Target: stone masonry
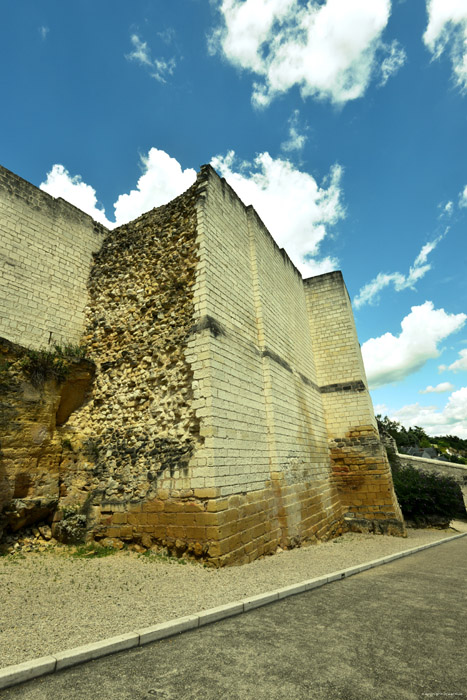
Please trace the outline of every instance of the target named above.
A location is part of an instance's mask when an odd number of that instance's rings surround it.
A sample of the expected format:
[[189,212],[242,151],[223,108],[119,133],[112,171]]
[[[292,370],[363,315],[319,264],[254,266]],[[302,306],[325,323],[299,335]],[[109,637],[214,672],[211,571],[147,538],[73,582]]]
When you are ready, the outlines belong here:
[[[1,233],[10,243],[18,234],[22,251],[57,237],[57,254],[68,251],[71,266],[80,267],[73,298],[65,294],[65,314],[50,322],[50,313],[40,296],[44,280],[23,276],[24,259],[8,269],[4,298],[20,294],[17,310],[10,301],[0,329],[4,337],[4,385],[15,383],[16,391],[2,397],[4,418],[0,431],[3,453],[0,477],[5,512],[12,514],[39,496],[41,477],[27,481],[27,473],[44,474],[56,533],[70,511],[85,519],[87,536],[162,546],[179,555],[201,557],[214,566],[249,561],[282,548],[333,537],[349,529],[404,535],[404,526],[393,488],[385,450],[379,439],[349,301],[340,271],[303,280],[283,249],[279,249],[253,208],[245,206],[232,189],[208,166],[203,166],[194,185],[180,197],[111,232],[78,215],[81,258],[73,258],[73,243],[63,237],[55,211],[65,205],[2,169],[4,187],[0,199],[9,215],[1,220]],[[66,382],[48,381],[34,395],[40,407],[35,425],[28,407],[31,385],[21,374],[21,345],[38,348],[46,344],[50,336],[85,346],[88,360],[74,363]],[[59,305],[69,282],[56,272],[62,266],[48,263],[48,247],[38,258],[58,290],[52,303]],[[34,434],[34,459],[27,439],[20,451],[12,435]],[[30,209],[23,201],[31,201],[38,208],[36,228],[29,225]],[[21,326],[27,303],[35,310],[34,321]]]

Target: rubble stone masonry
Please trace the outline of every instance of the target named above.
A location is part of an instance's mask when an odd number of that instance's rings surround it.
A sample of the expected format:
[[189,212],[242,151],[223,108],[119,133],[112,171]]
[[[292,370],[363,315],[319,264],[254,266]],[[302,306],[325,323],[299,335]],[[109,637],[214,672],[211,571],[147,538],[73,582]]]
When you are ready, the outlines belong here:
[[[8,373],[16,380],[15,422],[35,435],[36,453],[44,440],[39,473],[47,473],[50,502],[55,501],[55,533],[71,511],[83,514],[89,537],[136,542],[145,547],[159,544],[175,554],[201,557],[215,566],[249,561],[278,549],[336,536],[348,528],[404,534],[403,522],[394,494],[385,451],[378,436],[348,296],[340,272],[303,280],[285,252],[276,244],[252,207],[245,207],[231,187],[208,166],[203,166],[194,185],[180,197],[109,233],[84,216],[82,236],[86,249],[81,272],[87,277],[86,317],[80,317],[83,292],[76,293],[76,308],[54,326],[53,336],[85,344],[89,365],[77,364],[64,384],[48,383],[36,397],[42,407],[39,423],[49,422],[43,434],[24,418],[30,385],[20,377],[21,363],[13,362]],[[3,467],[3,489],[11,502],[4,507],[11,513],[15,477],[24,502],[35,497],[41,476],[21,491],[21,479],[31,470],[28,447],[16,453],[8,411],[13,399],[6,399],[0,442],[10,445],[7,468]],[[1,329],[9,342],[47,342],[47,305],[37,307],[35,330],[20,330],[24,307],[22,301]],[[37,215],[38,229],[22,229],[23,208],[15,212],[23,248],[41,245],[44,227],[57,200],[50,200]],[[21,180],[25,200],[35,201],[37,189]],[[68,286],[51,265],[50,277],[62,292]],[[83,320],[79,334],[68,319]],[[36,282],[39,295],[43,282],[31,279],[32,299]],[[13,189],[5,198],[6,207],[15,194]],[[47,267],[47,248],[39,259]],[[94,248],[97,236],[103,236],[103,244]],[[95,252],[90,275],[88,256]]]

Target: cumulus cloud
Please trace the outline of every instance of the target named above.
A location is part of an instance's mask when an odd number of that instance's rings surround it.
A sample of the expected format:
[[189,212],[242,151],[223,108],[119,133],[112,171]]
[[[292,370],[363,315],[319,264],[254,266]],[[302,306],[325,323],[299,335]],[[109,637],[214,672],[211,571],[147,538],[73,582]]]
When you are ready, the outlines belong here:
[[[318,257],[320,244],[329,233],[331,227],[344,217],[344,208],[341,201],[341,166],[335,165],[320,186],[311,175],[298,169],[287,160],[273,158],[267,153],[258,154],[253,163],[238,162],[232,150],[225,156],[219,155],[212,159],[211,164],[221,175],[225,177],[246,205],[252,204],[279,245],[285,248],[292,260],[304,277],[320,274],[336,269],[338,261],[331,257]],[[142,173],[134,189],[119,196],[114,204],[115,222],[108,221],[103,208],[99,206],[94,188],[83,182],[80,175],[72,175],[61,165],[54,165],[40,188],[55,197],[61,197],[72,203],[109,228],[126,223],[152,208],[166,203],[189,188],[196,178],[196,171],[191,168],[183,169],[179,162],[161,150],[152,147],[146,156],[141,157]]]
[[452,64],[454,81],[462,92],[467,92],[467,5],[465,0],[427,0],[428,25],[423,37],[425,44],[433,55],[433,59],[438,59],[445,51],[449,51]]
[[459,358],[450,365],[449,366],[445,365],[440,365],[439,368],[440,371],[450,370],[455,372],[460,371],[467,371],[467,349],[465,349],[460,351]]
[[299,0],[216,0],[222,22],[211,35],[208,45],[211,53],[218,52],[234,65],[254,73],[258,79],[254,82],[252,100],[256,107],[265,107],[278,95],[298,85],[303,98],[311,96],[341,104],[362,96],[374,75],[380,74],[383,83],[403,65],[406,53],[394,41],[390,46],[383,43],[382,34],[389,20],[391,5],[390,0],[326,0],[309,0],[305,4]]
[[374,389],[390,383],[399,381],[422,368],[425,363],[430,359],[438,357],[440,353],[438,346],[441,341],[452,333],[459,330],[464,324],[467,318],[465,314],[449,314],[443,309],[435,309],[431,301],[426,301],[423,305],[411,307],[411,312],[401,321],[401,333],[396,336],[389,332],[377,338],[371,338],[362,345],[362,353],[370,388]]
[[219,155],[211,160],[211,165],[226,179],[246,205],[252,204],[278,244],[285,249],[292,260],[304,277],[320,274],[335,269],[339,261],[329,257],[319,260],[312,259],[319,253],[320,244],[329,232],[329,228],[344,217],[344,208],[341,201],[341,186],[342,168],[338,165],[333,166],[329,175],[320,186],[310,174],[294,167],[289,161],[278,158],[274,159],[267,152],[258,154],[253,163],[237,162],[234,151],[230,151],[226,156]]
[[430,385],[423,390],[418,391],[420,394],[435,393],[443,393],[452,391],[455,388],[454,385],[448,382],[443,382],[434,387]]
[[137,183],[136,189],[132,190],[127,194],[120,195],[114,205],[116,222],[120,225],[132,220],[141,214],[155,207],[166,203],[183,192],[191,186],[196,179],[196,171],[190,168],[183,170],[177,159],[170,157],[166,152],[152,147],[147,156],[141,157],[143,172]]
[[299,110],[295,110],[288,121],[289,129],[289,134],[288,139],[281,144],[281,149],[287,152],[298,151],[302,150],[307,140],[307,136],[300,132],[299,121],[300,113],[299,115]]
[[395,290],[398,292],[408,288],[414,289],[415,283],[419,280],[431,269],[431,264],[427,263],[428,256],[436,247],[447,231],[446,229],[445,233],[423,246],[406,275],[398,272],[390,273],[380,273],[371,281],[362,287],[353,301],[354,308],[358,309],[367,304],[374,304],[378,300],[380,292],[388,286],[393,285]]
[[467,440],[467,387],[463,387],[452,393],[443,409],[439,410],[437,406],[422,406],[418,403],[407,405],[396,411],[391,413],[390,418],[401,423],[406,427],[420,426],[430,435],[453,434]]
[[80,175],[72,176],[61,164],[55,164],[47,175],[46,181],[40,184],[40,188],[55,197],[60,197],[73,204],[109,228],[121,225],[136,218],[143,213],[155,207],[165,204],[189,188],[196,178],[196,171],[192,169],[183,169],[176,159],[172,158],[162,150],[151,148],[147,156],[141,157],[141,161],[143,173],[139,179],[135,188],[128,193],[120,195],[114,205],[115,213],[115,222],[109,221],[105,214],[105,210],[98,205],[95,188],[83,182]]
[[142,41],[138,34],[132,34],[130,40],[133,46],[133,50],[128,54],[126,54],[126,58],[131,61],[135,61],[141,65],[147,67],[150,71],[151,76],[162,83],[167,83],[167,77],[173,74],[176,66],[176,61],[174,57],[168,59],[158,58],[152,59],[151,52],[146,41]]
[[45,26],[46,25],[41,25],[39,28],[39,32],[41,36],[42,40],[44,40],[46,39],[49,32],[49,27]]
[[80,175],[71,176],[69,172],[60,164],[55,164],[47,175],[46,180],[39,185],[41,189],[56,198],[60,197],[69,202],[91,216],[92,218],[108,227],[112,227],[113,224],[106,218],[104,209],[98,205],[98,202],[95,189],[91,186],[83,182]]

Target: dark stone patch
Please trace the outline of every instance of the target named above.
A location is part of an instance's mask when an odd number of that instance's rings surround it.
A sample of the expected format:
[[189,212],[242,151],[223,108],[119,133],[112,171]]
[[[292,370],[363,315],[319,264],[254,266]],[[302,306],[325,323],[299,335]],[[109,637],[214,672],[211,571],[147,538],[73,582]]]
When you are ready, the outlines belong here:
[[366,387],[362,380],[357,380],[357,381],[332,384],[326,385],[319,387],[319,390],[322,394],[338,392],[361,392],[366,391]]
[[310,386],[315,389],[319,391],[319,388],[317,384],[301,373],[299,373],[300,378],[305,385]]
[[291,366],[282,358],[277,354],[270,350],[266,348],[261,353],[263,357],[268,357],[288,371],[288,372],[293,373]]
[[199,322],[190,329],[189,334],[195,334],[200,332],[203,330],[208,329],[213,337],[217,337],[221,335],[226,335],[225,329],[223,327],[218,321],[209,315],[206,315],[201,318]]

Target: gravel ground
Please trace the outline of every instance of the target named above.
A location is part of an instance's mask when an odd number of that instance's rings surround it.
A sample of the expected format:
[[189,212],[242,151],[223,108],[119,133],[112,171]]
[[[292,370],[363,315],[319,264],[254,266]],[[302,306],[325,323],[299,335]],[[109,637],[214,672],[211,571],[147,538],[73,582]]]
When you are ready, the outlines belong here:
[[219,569],[206,568],[198,564],[181,565],[177,560],[164,560],[160,557],[148,557],[124,551],[102,558],[74,558],[62,551],[22,554],[0,557],[0,668],[189,614],[329,573],[390,554],[442,539],[467,530],[466,524],[455,522],[450,530],[408,530],[408,539],[350,533],[329,542],[279,553],[242,566]]

